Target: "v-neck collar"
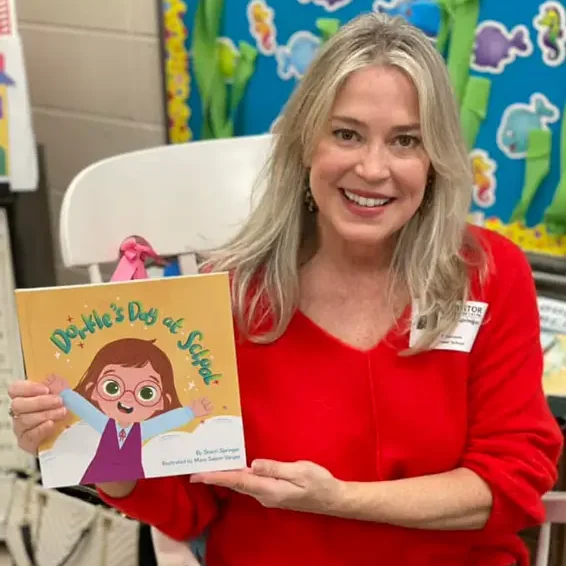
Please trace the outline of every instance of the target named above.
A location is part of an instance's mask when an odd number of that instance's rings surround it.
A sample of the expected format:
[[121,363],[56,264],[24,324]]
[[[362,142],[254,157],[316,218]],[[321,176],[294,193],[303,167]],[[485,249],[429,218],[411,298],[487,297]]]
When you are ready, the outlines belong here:
[[330,332],[312,319],[299,308],[296,309],[293,319],[304,326],[309,328],[311,332],[315,332],[326,340],[334,345],[350,351],[360,355],[367,355],[373,353],[383,347],[402,347],[402,341],[407,342],[406,347],[408,347],[408,338],[403,328],[410,320],[412,315],[412,307],[410,303],[385,335],[374,345],[366,349],[359,348],[343,340]]

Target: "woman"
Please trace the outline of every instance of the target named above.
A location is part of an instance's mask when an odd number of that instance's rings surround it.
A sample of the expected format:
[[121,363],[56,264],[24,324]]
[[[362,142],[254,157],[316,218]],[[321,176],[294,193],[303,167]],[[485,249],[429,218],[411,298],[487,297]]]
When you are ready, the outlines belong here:
[[[536,297],[529,266],[519,248],[497,235],[465,226],[471,191],[468,157],[443,61],[423,33],[398,20],[371,13],[348,23],[326,44],[293,95],[280,122],[265,194],[242,232],[230,243],[211,257],[207,268],[232,272],[241,396],[249,469],[97,486],[107,502],[181,541],[207,533],[207,566],[271,565],[505,566],[527,563],[527,553],[516,532],[543,521],[542,494],[553,487],[562,440],[541,389],[541,354]],[[33,452],[59,416],[56,401],[33,384],[21,382],[11,388],[15,430],[21,446]]]

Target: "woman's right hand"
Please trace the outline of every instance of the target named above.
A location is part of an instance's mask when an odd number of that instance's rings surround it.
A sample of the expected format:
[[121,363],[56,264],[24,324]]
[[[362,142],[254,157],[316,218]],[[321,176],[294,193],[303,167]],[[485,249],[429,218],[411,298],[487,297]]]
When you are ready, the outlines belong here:
[[57,395],[52,395],[46,385],[25,380],[21,380],[11,384],[8,390],[8,395],[12,401],[11,405],[13,429],[18,441],[18,445],[25,451],[36,456],[39,447],[53,432],[56,422],[60,421],[68,414],[61,398]]

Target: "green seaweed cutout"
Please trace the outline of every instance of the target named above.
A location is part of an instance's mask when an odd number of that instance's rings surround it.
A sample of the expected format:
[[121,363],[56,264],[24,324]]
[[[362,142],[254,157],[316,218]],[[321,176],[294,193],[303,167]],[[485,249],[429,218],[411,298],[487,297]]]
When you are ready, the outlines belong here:
[[[462,102],[465,92],[470,72],[470,61],[474,46],[476,30],[479,16],[480,0],[440,0],[442,10],[448,13],[450,30],[450,44],[447,56],[447,66],[455,94],[459,104]],[[447,32],[441,29],[442,34]],[[442,36],[441,41],[446,40]]]
[[230,120],[232,124],[235,122],[237,110],[243,98],[247,86],[255,70],[255,65],[258,53],[256,49],[247,42],[241,41],[239,45],[240,58],[239,56],[234,73],[234,78],[232,86],[230,109]]
[[238,108],[245,92],[246,87],[255,69],[255,62],[257,55],[255,48],[244,42],[239,43],[240,53],[234,72],[234,80],[232,85],[227,85],[220,67],[218,40],[224,6],[224,0],[199,0],[194,21],[192,49],[191,47],[194,74],[201,100],[202,114],[202,124],[201,139],[233,137],[234,133],[234,125]]
[[481,125],[486,118],[491,89],[491,80],[484,77],[471,76],[468,80],[462,103],[460,109],[460,120],[463,134],[469,150],[473,149]]
[[316,27],[320,33],[323,44],[330,39],[338,30],[341,24],[340,20],[333,18],[318,18],[315,23]]
[[485,78],[470,76],[470,63],[474,48],[476,31],[479,16],[480,0],[437,0],[441,13],[441,23],[436,43],[436,47],[439,52],[445,58],[455,97],[459,106],[462,131],[469,149],[473,148],[480,127],[486,117],[490,98],[491,82]]
[[530,131],[528,138],[527,152],[525,160],[525,177],[524,184],[519,201],[517,203],[510,217],[510,223],[519,222],[526,225],[526,217],[531,204],[540,185],[549,172],[550,168],[550,161],[552,145],[552,134],[550,130],[538,129]]
[[544,221],[549,233],[560,235],[566,235],[566,120],[565,116],[566,110],[566,105],[562,113],[562,119],[560,141],[560,178],[558,186],[556,189],[551,203],[546,210],[544,216]]

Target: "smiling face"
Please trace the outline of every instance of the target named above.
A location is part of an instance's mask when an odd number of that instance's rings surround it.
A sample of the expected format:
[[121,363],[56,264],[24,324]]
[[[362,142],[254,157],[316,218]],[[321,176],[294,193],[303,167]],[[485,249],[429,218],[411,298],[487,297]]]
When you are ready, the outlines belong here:
[[354,72],[347,80],[339,92],[333,105],[328,125],[313,154],[310,166],[310,187],[319,210],[318,221],[322,245],[331,240],[377,250],[393,242],[396,234],[416,213],[423,200],[430,167],[430,160],[423,146],[420,128],[418,94],[410,78],[398,68],[385,66],[379,67],[374,66]]
[[101,411],[118,422],[123,426],[127,426],[149,419],[158,411],[163,411],[166,396],[163,393],[163,386],[161,378],[149,362],[141,367],[126,367],[112,364],[104,367],[93,388],[91,399],[97,403]]

